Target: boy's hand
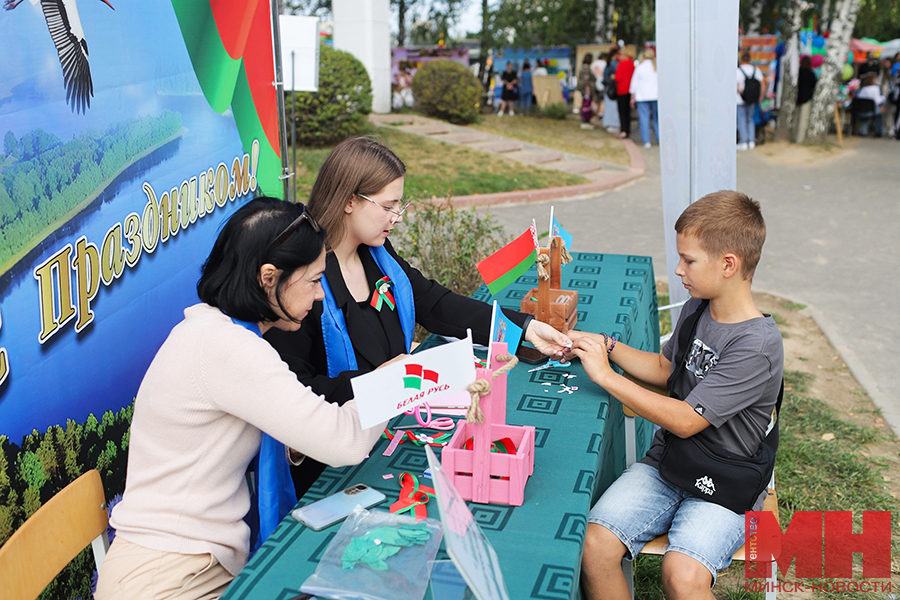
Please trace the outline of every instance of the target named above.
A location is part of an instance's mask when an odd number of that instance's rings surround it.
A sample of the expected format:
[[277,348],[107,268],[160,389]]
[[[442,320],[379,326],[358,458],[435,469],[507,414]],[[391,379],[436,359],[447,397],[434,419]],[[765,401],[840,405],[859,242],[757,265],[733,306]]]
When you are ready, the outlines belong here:
[[525,333],[525,339],[533,344],[535,348],[545,355],[557,357],[561,357],[571,348],[573,344],[572,340],[549,325],[534,319],[530,321]]
[[603,344],[594,340],[584,335],[575,341],[571,354],[581,359],[582,365],[586,373],[592,381],[603,387],[605,379],[614,373],[610,366],[607,354],[607,349]]

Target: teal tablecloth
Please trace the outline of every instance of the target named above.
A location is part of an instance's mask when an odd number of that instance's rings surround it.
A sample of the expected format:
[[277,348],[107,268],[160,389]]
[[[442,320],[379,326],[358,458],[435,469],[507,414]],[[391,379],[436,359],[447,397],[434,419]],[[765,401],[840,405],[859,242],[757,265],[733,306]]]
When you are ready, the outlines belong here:
[[[578,362],[565,369],[555,368],[529,373],[531,366],[521,363],[508,375],[507,422],[514,425],[533,425],[536,429],[535,470],[526,487],[523,507],[468,504],[498,554],[511,599],[566,599],[579,597],[578,580],[587,516],[591,505],[625,467],[622,406],[589,380]],[[579,291],[578,329],[611,333],[631,346],[656,352],[660,349],[654,272],[650,257],[584,253],[573,253],[575,260],[563,268],[562,288]],[[297,594],[340,526],[315,533],[287,517],[228,588],[223,600],[284,600]],[[371,457],[358,466],[327,470],[299,503],[306,504],[361,481],[383,492],[388,498],[383,510],[399,497],[398,474],[407,470],[419,476],[428,465],[423,448],[405,442],[389,458],[381,455],[389,443],[383,439],[374,447]],[[520,298],[538,283],[534,268],[494,298],[504,307],[518,309]],[[639,457],[645,451],[652,434],[652,425],[638,418],[637,436]],[[484,285],[472,297],[489,302],[493,299]],[[429,517],[439,518],[435,502],[430,502]],[[579,387],[574,393],[564,392],[561,383]],[[399,422],[412,425],[414,418],[401,415]],[[395,473],[395,479],[383,480],[382,474]],[[423,346],[441,343],[430,337]],[[437,558],[447,558],[443,549]]]

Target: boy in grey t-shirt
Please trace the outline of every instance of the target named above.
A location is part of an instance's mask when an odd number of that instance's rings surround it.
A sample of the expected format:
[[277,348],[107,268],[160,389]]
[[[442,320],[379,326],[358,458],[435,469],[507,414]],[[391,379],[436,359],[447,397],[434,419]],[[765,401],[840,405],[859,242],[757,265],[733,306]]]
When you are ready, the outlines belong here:
[[[711,591],[717,571],[727,567],[733,554],[744,542],[744,516],[686,492],[661,479],[657,468],[663,445],[663,429],[681,438],[696,436],[712,446],[748,457],[757,451],[764,437],[781,385],[783,362],[782,340],[772,317],[763,315],[754,304],[750,286],[765,238],[765,224],[757,203],[738,191],[720,191],[701,198],[682,213],[675,225],[680,260],[676,271],[692,298],[685,306],[673,337],[660,354],[638,351],[601,334],[568,332],[574,342],[573,355],[579,357],[588,376],[634,412],[660,426],[647,455],[624,472],[601,497],[590,513],[582,565],[582,585],[588,600],[631,597],[620,563],[623,557],[633,560],[645,543],[668,531],[669,543],[662,566],[663,584],[669,598],[713,598]],[[685,318],[697,309],[701,300],[709,300],[685,355],[685,372],[672,389],[681,400],[655,393],[616,373],[609,365],[610,359],[634,378],[663,389],[676,366],[671,361],[678,353],[678,335]]]

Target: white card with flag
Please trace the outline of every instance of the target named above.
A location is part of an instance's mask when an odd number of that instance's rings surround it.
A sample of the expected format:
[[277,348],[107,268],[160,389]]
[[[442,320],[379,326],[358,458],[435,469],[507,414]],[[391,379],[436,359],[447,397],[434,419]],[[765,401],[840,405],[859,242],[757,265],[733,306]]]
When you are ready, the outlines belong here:
[[476,378],[471,331],[467,338],[423,351],[383,368],[352,378],[351,383],[359,414],[361,427],[366,430],[420,404],[448,394],[463,392]]

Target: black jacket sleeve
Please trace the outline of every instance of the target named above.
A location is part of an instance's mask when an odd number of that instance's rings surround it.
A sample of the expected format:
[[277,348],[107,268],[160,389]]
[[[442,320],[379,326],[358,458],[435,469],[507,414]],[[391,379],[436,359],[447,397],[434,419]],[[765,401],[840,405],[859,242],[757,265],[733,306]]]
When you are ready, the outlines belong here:
[[[415,301],[416,321],[431,333],[460,338],[465,338],[467,329],[472,329],[473,341],[478,344],[486,345],[489,338],[492,306],[484,302],[456,294],[433,280],[426,277],[397,254],[388,241],[385,247],[403,269],[411,283]],[[503,309],[506,316],[524,330],[533,317],[517,311]]]
[[324,396],[327,402],[342,404],[353,398],[353,394],[350,379],[366,371],[344,371],[334,378],[328,376],[327,365],[321,327],[322,303],[317,301],[308,315],[304,318],[299,331],[289,332],[272,327],[263,336],[278,352],[282,359],[297,376],[299,381],[308,386],[316,393]]

